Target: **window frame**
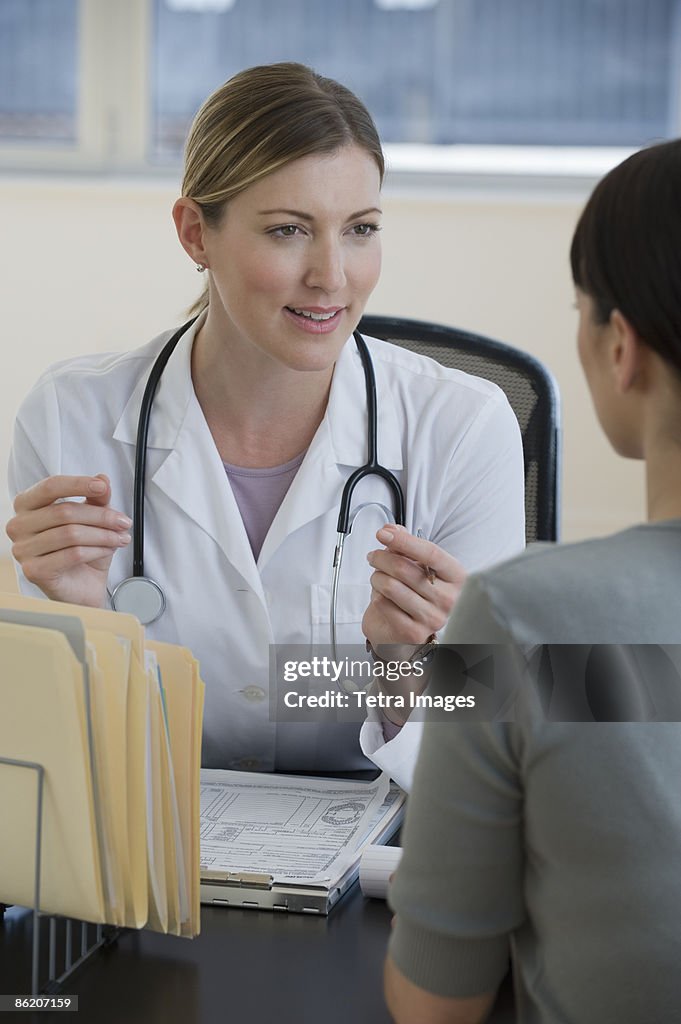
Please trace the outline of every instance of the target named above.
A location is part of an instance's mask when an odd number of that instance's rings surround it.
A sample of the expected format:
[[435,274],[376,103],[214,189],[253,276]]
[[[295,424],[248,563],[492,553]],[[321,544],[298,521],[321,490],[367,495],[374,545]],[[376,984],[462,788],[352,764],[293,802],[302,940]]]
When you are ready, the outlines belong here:
[[[78,0],[78,52],[75,144],[63,143],[0,141],[0,167],[5,171],[86,172],[147,172],[152,168],[146,158],[147,113],[150,99],[150,86],[147,72],[152,10],[151,0]],[[126,61],[118,59],[121,54],[126,54]]]

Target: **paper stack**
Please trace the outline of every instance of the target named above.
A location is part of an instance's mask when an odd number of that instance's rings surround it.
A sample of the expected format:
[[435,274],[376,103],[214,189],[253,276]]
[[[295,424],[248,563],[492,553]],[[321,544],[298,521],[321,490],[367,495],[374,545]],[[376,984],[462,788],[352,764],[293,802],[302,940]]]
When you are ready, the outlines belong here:
[[[45,771],[42,820],[40,911],[88,921],[160,931],[190,937],[199,933],[200,756],[204,691],[196,660],[186,648],[145,641],[143,629],[134,616],[0,593],[0,758],[43,765]],[[0,903],[34,906],[37,774],[26,768],[0,762]]]

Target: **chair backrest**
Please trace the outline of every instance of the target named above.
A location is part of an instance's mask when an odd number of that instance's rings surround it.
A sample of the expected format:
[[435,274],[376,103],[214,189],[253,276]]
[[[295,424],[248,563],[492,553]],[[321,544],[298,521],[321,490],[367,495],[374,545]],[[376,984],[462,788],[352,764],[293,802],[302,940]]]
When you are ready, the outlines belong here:
[[464,330],[415,320],[366,315],[359,324],[360,332],[395,344],[432,358],[444,366],[458,369],[495,382],[505,393],[521,427],[525,466],[526,540],[528,544],[540,540],[554,541],[558,539],[560,441],[560,408],[557,384],[548,369],[534,357],[516,348]]

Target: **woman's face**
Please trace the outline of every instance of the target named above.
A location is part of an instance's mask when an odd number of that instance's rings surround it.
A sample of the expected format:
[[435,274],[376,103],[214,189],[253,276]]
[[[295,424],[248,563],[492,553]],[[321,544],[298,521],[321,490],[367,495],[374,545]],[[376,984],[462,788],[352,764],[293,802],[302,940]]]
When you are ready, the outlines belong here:
[[381,250],[378,234],[381,219],[379,170],[373,158],[359,146],[348,145],[331,154],[304,156],[266,177],[228,202],[219,228],[207,228],[204,234],[205,260],[211,274],[211,317],[215,316],[231,345],[236,345],[297,370],[323,370],[332,365],[360,318],[380,274]]

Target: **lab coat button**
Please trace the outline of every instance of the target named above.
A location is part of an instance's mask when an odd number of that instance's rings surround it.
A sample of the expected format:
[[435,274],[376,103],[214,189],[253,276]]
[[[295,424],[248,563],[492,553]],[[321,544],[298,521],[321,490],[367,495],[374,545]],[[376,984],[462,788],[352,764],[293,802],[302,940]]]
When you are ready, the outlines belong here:
[[253,685],[249,685],[239,691],[246,700],[253,702],[259,702],[265,699],[266,695],[265,690],[260,687]]

